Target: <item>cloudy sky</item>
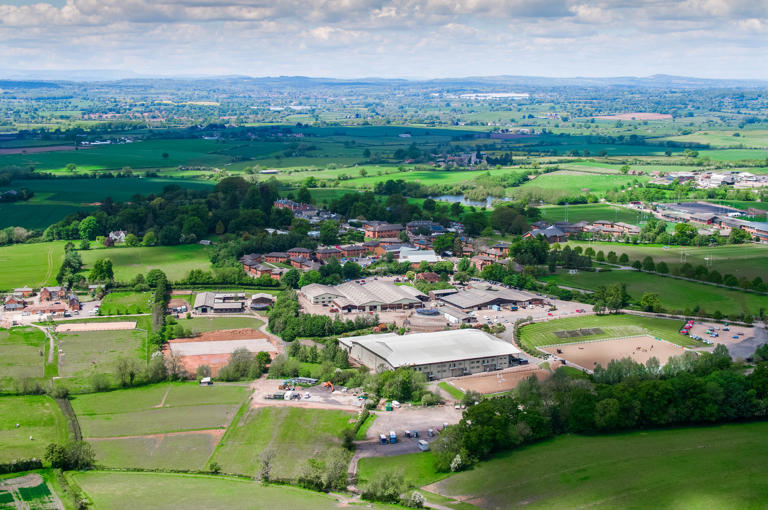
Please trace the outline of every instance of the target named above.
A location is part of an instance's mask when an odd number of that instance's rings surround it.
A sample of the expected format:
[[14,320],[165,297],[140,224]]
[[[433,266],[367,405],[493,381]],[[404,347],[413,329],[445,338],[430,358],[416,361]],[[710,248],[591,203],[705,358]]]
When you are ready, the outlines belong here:
[[297,75],[343,77],[381,76],[415,78],[505,74],[557,76],[644,76],[660,73],[707,77],[768,79],[768,0],[229,0],[0,0],[0,71],[11,69],[120,69],[145,74],[177,75],[244,74],[255,76]]

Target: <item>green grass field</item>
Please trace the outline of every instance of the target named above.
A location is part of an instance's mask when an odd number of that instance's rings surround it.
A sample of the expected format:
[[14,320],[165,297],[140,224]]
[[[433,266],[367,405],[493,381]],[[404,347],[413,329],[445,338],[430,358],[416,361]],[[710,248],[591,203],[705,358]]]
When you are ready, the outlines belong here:
[[102,393],[79,395],[72,400],[72,405],[79,419],[84,437],[89,438],[131,436],[198,430],[214,429],[226,427],[247,395],[246,386],[217,385],[212,387],[200,387],[194,383],[168,383]]
[[37,289],[44,285],[56,285],[55,277],[63,259],[65,242],[49,242],[51,243],[19,244],[0,247],[0,263],[6,268],[13,269],[4,271],[0,275],[0,290],[11,290],[19,287],[28,286]]
[[264,407],[250,410],[242,416],[238,423],[234,422],[221,441],[212,459],[220,464],[223,472],[253,476],[257,474],[260,454],[267,447],[275,448],[276,454],[273,463],[273,477],[294,479],[299,475],[307,458],[324,455],[334,442],[340,445],[339,436],[343,428],[350,427],[349,420],[355,417],[349,412],[283,407]]
[[231,329],[252,328],[257,329],[263,325],[264,321],[251,317],[242,316],[244,317],[197,317],[189,319],[182,319],[178,321],[184,328],[196,333],[226,329]]
[[680,266],[683,260],[693,265],[709,265],[710,269],[719,271],[722,275],[729,274],[739,277],[743,276],[752,279],[757,276],[768,280],[768,246],[760,244],[730,245],[710,247],[680,246],[651,246],[616,243],[590,243],[575,241],[567,243],[573,247],[580,246],[585,249],[590,246],[596,251],[602,251],[607,255],[609,251],[613,251],[619,256],[623,253],[627,254],[631,261],[643,259],[647,256],[651,256],[656,263],[663,261],[667,263],[671,270]]
[[542,220],[549,222],[566,221],[566,217],[569,222],[574,223],[582,221],[592,222],[600,220],[604,220],[634,224],[639,224],[642,219],[640,215],[636,212],[623,207],[613,206],[605,204],[578,204],[580,205],[558,206],[546,206],[540,208]]
[[63,351],[59,356],[59,375],[64,378],[85,378],[96,373],[114,374],[116,362],[120,358],[134,359],[143,367],[146,362],[146,350],[144,344],[146,333],[139,330],[117,330],[115,331],[97,331],[62,333],[58,334],[58,347]]
[[2,396],[0,400],[0,462],[6,462],[18,458],[42,458],[48,444],[52,442],[64,442],[67,438],[68,432],[66,419],[53,399],[46,396]]
[[47,341],[44,333],[37,328],[29,327],[24,328],[0,329],[0,352],[2,356],[0,360],[0,380],[7,378],[38,377],[43,377],[45,364],[47,359],[45,355],[47,351]]
[[106,295],[101,304],[99,310],[101,315],[112,315],[131,314],[150,313],[151,299],[152,294],[149,292],[113,292]]
[[360,484],[373,480],[382,473],[394,471],[403,474],[408,485],[415,488],[420,487],[450,476],[450,473],[436,473],[434,465],[434,460],[432,452],[420,452],[410,454],[381,457],[361,458],[358,463],[357,479]]
[[[266,486],[247,479],[219,476],[158,473],[89,471],[70,473],[70,478],[86,493],[94,508],[122,510],[128,505],[135,508],[208,510],[218,508],[268,510],[277,508],[303,510],[336,510],[341,506],[333,496],[283,485]],[[365,507],[374,509],[395,508],[384,505],[366,503]]]
[[590,290],[616,283],[624,283],[633,302],[639,302],[644,292],[657,293],[665,309],[669,311],[678,311],[691,310],[696,306],[711,313],[718,310],[724,314],[739,314],[747,312],[756,315],[762,307],[768,309],[768,296],[738,291],[690,281],[682,280],[631,270],[615,270],[606,272],[579,272],[573,275],[562,273],[542,278],[547,281],[551,280],[562,285]]
[[768,476],[764,455],[768,453],[768,444],[764,439],[768,429],[768,422],[709,427],[646,431],[593,437],[565,436],[501,455],[470,470],[445,479],[432,486],[440,494],[488,509],[536,508],[557,509],[585,508],[608,509],[752,509],[765,508],[768,503],[768,485],[754,482]]
[[[673,320],[625,315],[589,315],[554,320],[527,325],[520,329],[520,342],[530,348],[549,345],[598,339],[643,335],[652,335],[682,346],[698,346],[703,345],[685,335],[680,335],[679,331],[683,324],[681,320]],[[576,330],[582,328],[601,328],[603,333],[596,335],[558,338],[554,332]]]
[[80,251],[81,257],[88,271],[97,260],[104,258],[109,258],[113,264],[115,279],[119,281],[129,281],[139,273],[145,274],[152,269],[161,269],[171,281],[179,280],[187,276],[190,270],[195,269],[210,270],[209,250],[205,246],[194,244],[186,245],[146,247],[122,247]]
[[564,170],[540,175],[522,186],[521,190],[530,187],[535,187],[550,190],[562,190],[572,194],[577,194],[580,192],[593,192],[598,193],[605,192],[622,185],[630,184],[635,180],[642,182],[648,181],[650,177],[644,176],[618,175],[604,174],[600,175],[583,172]]

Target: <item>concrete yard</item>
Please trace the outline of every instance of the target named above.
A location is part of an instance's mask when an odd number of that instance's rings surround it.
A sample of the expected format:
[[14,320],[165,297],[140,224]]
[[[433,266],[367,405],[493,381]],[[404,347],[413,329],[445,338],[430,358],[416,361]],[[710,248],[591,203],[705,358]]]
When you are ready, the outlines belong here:
[[405,407],[396,408],[391,411],[375,411],[376,419],[368,429],[366,439],[377,439],[381,433],[388,434],[392,429],[401,437],[405,430],[417,430],[422,435],[426,435],[427,430],[431,428],[435,430],[442,427],[444,423],[451,425],[459,422],[462,415],[462,410],[449,406],[419,407]]

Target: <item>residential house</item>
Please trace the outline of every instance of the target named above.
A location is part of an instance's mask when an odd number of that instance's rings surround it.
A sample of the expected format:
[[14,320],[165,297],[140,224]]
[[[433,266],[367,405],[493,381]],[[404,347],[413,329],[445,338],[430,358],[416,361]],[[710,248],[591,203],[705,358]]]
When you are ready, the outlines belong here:
[[18,296],[23,297],[29,297],[33,295],[35,290],[29,287],[23,287],[21,288],[17,288],[13,290],[13,293]]
[[120,230],[118,231],[112,231],[108,234],[108,238],[115,243],[124,243],[127,232]]
[[308,258],[313,255],[313,251],[306,248],[300,247],[296,247],[288,250],[288,254],[290,258],[299,257],[303,257]]
[[328,247],[326,248],[318,248],[316,251],[316,255],[318,259],[323,260],[327,260],[335,257],[337,260],[341,258],[342,254],[342,250],[334,247]]
[[364,234],[366,238],[378,239],[383,238],[396,238],[403,229],[403,226],[398,224],[392,224],[385,223],[379,224],[369,225],[365,227]]
[[475,268],[479,271],[483,271],[481,270],[488,265],[495,263],[496,261],[495,259],[484,255],[477,255],[470,259],[471,266]]
[[523,235],[523,238],[536,238],[541,235],[550,243],[561,242],[566,242],[567,240],[566,234],[560,229],[553,225],[542,230],[538,229],[535,229]]
[[432,272],[422,272],[424,273],[419,273],[415,275],[415,280],[423,280],[429,283],[435,283],[439,282],[440,278],[439,274]]
[[270,252],[264,256],[264,261],[271,263],[286,263],[290,257],[289,253],[281,252]]
[[368,251],[370,251],[366,246],[360,245],[348,245],[346,246],[341,246],[340,249],[342,255],[347,258],[355,258],[361,256]]
[[53,287],[43,287],[40,292],[40,301],[53,301],[62,300],[66,298],[67,294],[67,290],[65,288],[58,286]]

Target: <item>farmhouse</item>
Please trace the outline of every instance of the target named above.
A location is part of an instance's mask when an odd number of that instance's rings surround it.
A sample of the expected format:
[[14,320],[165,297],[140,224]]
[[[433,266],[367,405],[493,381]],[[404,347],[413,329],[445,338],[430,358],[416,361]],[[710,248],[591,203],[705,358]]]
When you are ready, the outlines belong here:
[[472,329],[462,329],[409,335],[385,334],[339,338],[339,345],[348,352],[351,358],[374,370],[410,367],[425,374],[430,380],[461,376],[504,369],[510,367],[510,361],[514,363],[521,352],[511,344],[500,340],[480,330]]
[[4,305],[4,309],[7,311],[13,311],[20,310],[24,308],[26,304],[23,299],[14,295],[10,295],[5,298]]
[[301,294],[312,304],[333,305],[346,312],[357,311],[369,312],[374,311],[391,311],[418,308],[422,307],[422,300],[426,300],[427,296],[414,287],[406,286],[396,286],[393,282],[371,281],[362,285],[353,281],[334,286],[329,286],[318,284],[312,284],[305,286],[300,289]]
[[470,260],[472,268],[473,267],[479,271],[483,271],[481,270],[488,265],[495,263],[496,261],[494,258],[483,255],[473,256]]
[[33,295],[35,290],[29,287],[23,287],[21,288],[15,288],[13,291],[14,294],[21,297],[28,297]]
[[65,288],[58,286],[54,287],[43,287],[40,292],[40,301],[52,301],[61,299],[65,299],[67,295],[67,291]]
[[437,297],[440,301],[457,309],[463,312],[486,309],[496,306],[510,305],[517,306],[526,306],[543,302],[543,298],[529,292],[513,289],[490,287],[488,290],[473,288],[466,289],[452,294],[444,295]]

